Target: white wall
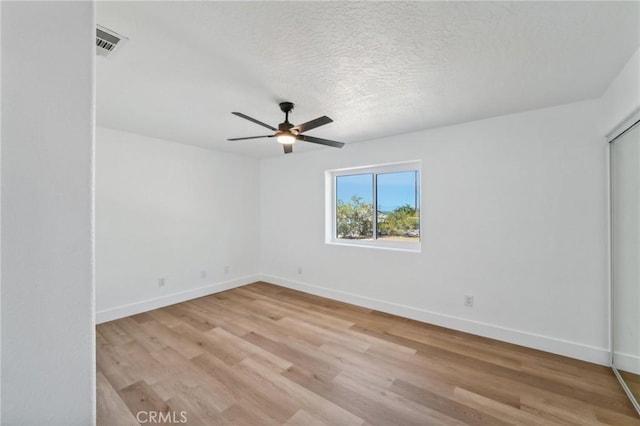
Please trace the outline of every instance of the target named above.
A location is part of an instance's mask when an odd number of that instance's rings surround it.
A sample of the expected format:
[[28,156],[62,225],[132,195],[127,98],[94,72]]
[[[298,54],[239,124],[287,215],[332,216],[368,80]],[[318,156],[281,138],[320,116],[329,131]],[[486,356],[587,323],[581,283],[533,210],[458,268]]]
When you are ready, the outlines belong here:
[[[167,305],[255,281],[259,270],[259,165],[258,160],[105,128],[98,128],[96,138],[96,266],[97,281],[96,288],[97,318],[100,322]],[[160,288],[157,281],[164,277],[166,285]],[[206,270],[206,278],[200,275]]]
[[626,121],[640,119],[640,47],[631,58],[606,90],[602,97],[600,120],[603,134],[612,136],[624,129],[619,126],[627,126],[632,123]]
[[636,127],[611,143],[612,237],[612,255],[611,264],[613,281],[612,302],[612,361],[618,369],[640,375],[640,127]]
[[[1,263],[2,256],[1,243],[2,239],[1,224],[0,227],[0,426],[2,423],[2,368],[2,329],[1,325],[2,313],[2,278]],[[2,164],[1,160],[2,124],[2,102],[0,102],[0,165]],[[0,3],[0,51],[1,53],[2,39],[1,23],[2,21],[2,7]],[[2,223],[1,212],[2,208],[1,197],[1,172],[0,175],[0,224]],[[2,80],[0,77],[0,100],[2,97]],[[0,53],[0,75],[1,77],[2,61],[2,56]]]
[[92,190],[93,126],[94,6],[89,2],[50,3],[42,2],[2,2],[2,156],[1,160],[2,236],[2,424],[87,425],[95,422],[95,362],[93,292]]
[[[340,151],[329,149],[265,160],[261,163],[261,267],[267,281],[442,325],[599,363],[608,364],[607,219],[606,146],[598,130],[599,101],[588,101],[349,145]],[[324,170],[405,160],[422,160],[423,213],[421,254],[329,245],[324,244]],[[475,295],[475,307],[463,307],[463,294]],[[302,266],[303,274],[297,275],[297,266]]]
[[[624,260],[637,251],[637,239],[633,241],[633,231],[614,239],[612,266],[615,285],[613,290],[612,335],[613,356],[612,361],[618,369],[640,374],[640,345],[638,333],[638,308],[640,301],[638,297],[637,264],[635,268],[635,278],[629,268],[625,269]],[[602,98],[602,131],[610,140],[640,118],[640,49],[638,49],[606,90]],[[618,215],[617,219],[628,218],[631,212],[637,216],[638,204],[638,194],[634,192],[633,182],[637,183],[637,157],[637,143],[627,139],[637,134],[637,128],[635,132],[628,133],[616,142],[617,150],[622,150],[615,159],[611,172],[614,184],[619,185],[623,183],[631,186],[624,188],[624,198],[617,198],[612,213]],[[626,256],[614,253],[622,245]],[[624,207],[627,211],[621,212],[620,207]],[[634,224],[627,223],[630,230]]]

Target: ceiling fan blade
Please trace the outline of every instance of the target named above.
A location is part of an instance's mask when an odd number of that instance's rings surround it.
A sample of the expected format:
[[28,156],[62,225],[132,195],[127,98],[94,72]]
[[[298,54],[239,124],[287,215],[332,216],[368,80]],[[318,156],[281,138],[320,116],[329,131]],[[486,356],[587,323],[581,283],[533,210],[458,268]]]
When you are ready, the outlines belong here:
[[230,138],[226,140],[228,141],[234,141],[251,139],[266,138],[273,137],[276,135],[265,135],[263,136],[244,137],[238,138]]
[[334,121],[327,116],[323,116],[318,118],[302,124],[293,127],[293,129],[297,129],[299,133],[303,133],[310,130],[332,122]]
[[286,154],[290,153],[293,151],[292,147],[294,146],[291,144],[283,144],[284,152]]
[[344,144],[343,142],[334,141],[310,136],[302,135],[297,135],[296,139],[308,142],[339,148],[343,148]]
[[239,112],[233,112],[231,113],[235,115],[250,121],[274,131],[277,131],[277,129],[256,119],[255,119],[244,114]]

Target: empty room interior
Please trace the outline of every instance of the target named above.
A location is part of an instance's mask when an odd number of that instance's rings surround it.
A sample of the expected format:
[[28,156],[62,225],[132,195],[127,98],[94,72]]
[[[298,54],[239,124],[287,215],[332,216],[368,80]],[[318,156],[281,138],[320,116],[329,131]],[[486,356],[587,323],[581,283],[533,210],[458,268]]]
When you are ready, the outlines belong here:
[[160,424],[217,425],[640,425],[640,2],[170,2],[37,2],[1,1],[0,268],[0,425],[117,425]]

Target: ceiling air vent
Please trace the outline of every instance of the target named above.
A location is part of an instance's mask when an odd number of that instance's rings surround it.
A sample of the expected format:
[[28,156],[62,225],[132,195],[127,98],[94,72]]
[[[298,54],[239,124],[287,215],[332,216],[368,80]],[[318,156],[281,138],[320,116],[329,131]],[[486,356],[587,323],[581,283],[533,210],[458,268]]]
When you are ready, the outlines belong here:
[[113,31],[99,25],[97,25],[96,32],[96,51],[97,55],[106,56],[112,54],[115,49],[123,43],[127,38]]

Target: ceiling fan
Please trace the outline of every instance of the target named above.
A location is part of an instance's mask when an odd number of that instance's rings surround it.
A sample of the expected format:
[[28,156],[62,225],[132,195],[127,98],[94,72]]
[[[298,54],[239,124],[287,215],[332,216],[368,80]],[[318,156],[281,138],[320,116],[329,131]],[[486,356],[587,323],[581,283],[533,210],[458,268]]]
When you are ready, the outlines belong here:
[[297,140],[319,144],[338,148],[342,148],[345,144],[341,142],[304,135],[302,133],[332,122],[333,120],[326,116],[323,116],[299,125],[295,126],[289,122],[288,117],[289,113],[293,110],[294,104],[290,102],[281,102],[279,105],[282,112],[285,112],[285,121],[279,124],[277,129],[256,119],[239,112],[232,112],[232,114],[253,122],[274,131],[274,134],[269,135],[235,138],[226,139],[229,141],[275,137],[277,141],[283,145],[285,155],[293,151],[293,145]]

